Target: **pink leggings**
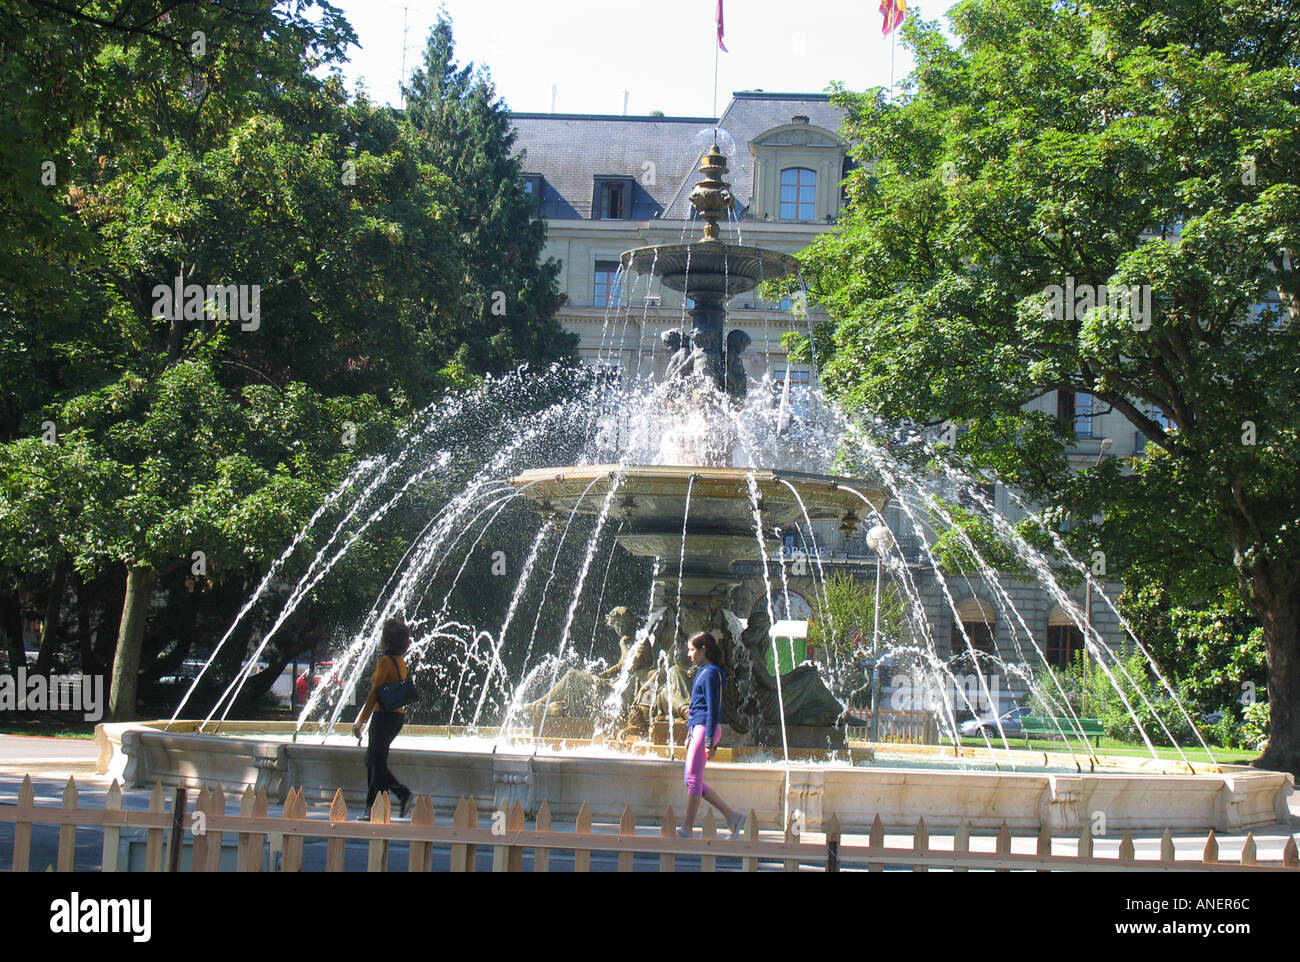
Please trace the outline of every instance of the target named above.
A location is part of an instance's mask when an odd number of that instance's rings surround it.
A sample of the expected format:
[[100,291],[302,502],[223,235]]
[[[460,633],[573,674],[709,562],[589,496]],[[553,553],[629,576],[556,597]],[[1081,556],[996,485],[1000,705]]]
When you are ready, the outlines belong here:
[[[710,788],[703,781],[702,777],[706,762],[705,725],[696,725],[692,730],[687,744],[684,779],[687,787],[688,796],[701,796],[709,792]],[[721,725],[715,727],[714,740],[715,747],[721,736]]]

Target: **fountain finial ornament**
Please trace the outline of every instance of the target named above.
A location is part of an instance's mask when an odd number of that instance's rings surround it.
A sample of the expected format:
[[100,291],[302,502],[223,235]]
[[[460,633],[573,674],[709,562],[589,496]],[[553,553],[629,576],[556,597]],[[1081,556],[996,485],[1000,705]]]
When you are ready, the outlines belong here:
[[691,191],[689,200],[706,224],[703,241],[721,242],[717,221],[734,209],[735,199],[731,192],[729,183],[721,178],[728,173],[725,157],[720,151],[715,133],[713,143],[702,159],[698,171],[704,176]]

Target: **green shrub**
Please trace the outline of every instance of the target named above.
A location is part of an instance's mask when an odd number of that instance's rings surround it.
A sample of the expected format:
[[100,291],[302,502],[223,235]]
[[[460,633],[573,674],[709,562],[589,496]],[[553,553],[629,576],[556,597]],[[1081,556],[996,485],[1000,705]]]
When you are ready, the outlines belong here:
[[[1112,661],[1103,666],[1091,659],[1086,665],[1080,656],[1064,671],[1057,671],[1057,678],[1075,712],[1081,717],[1097,718],[1103,726],[1106,737],[1125,742],[1141,743],[1140,725],[1154,745],[1170,745],[1169,734],[1181,744],[1193,738],[1191,723],[1159,680],[1151,673],[1144,656],[1135,654],[1123,660],[1123,670]],[[1056,685],[1041,676],[1034,688],[1031,702],[1035,713],[1060,713],[1060,693]]]
[[1270,716],[1267,701],[1257,701],[1243,708],[1243,719],[1238,731],[1240,747],[1254,749],[1269,736]]
[[1208,745],[1232,748],[1241,747],[1239,743],[1239,725],[1234,718],[1234,706],[1225,706],[1219,709],[1221,716],[1220,720],[1215,723],[1198,726],[1201,734]]

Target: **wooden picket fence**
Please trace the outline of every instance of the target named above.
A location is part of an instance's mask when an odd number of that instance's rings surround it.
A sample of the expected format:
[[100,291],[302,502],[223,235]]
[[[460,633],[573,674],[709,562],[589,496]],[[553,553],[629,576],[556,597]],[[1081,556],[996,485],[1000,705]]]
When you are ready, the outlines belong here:
[[760,863],[780,865],[787,872],[811,865],[831,872],[850,865],[880,871],[889,865],[923,873],[929,868],[1059,871],[1300,871],[1295,835],[1289,838],[1280,861],[1258,861],[1253,833],[1244,842],[1239,861],[1221,861],[1214,832],[1209,832],[1200,859],[1177,859],[1170,830],[1163,832],[1158,859],[1137,858],[1131,833],[1126,830],[1115,858],[1094,856],[1090,825],[1081,830],[1077,852],[1055,854],[1049,830],[1040,830],[1035,854],[1012,853],[1012,835],[1004,822],[991,852],[972,850],[970,828],[964,823],[952,836],[953,848],[932,848],[923,818],[917,824],[910,847],[887,847],[881,818],[874,819],[865,845],[845,840],[833,815],[821,833],[797,833],[792,823],[783,834],[761,835],[752,809],[740,840],[721,839],[712,809],[701,820],[701,838],[680,839],[673,809],[668,807],[655,835],[639,835],[631,806],[625,807],[616,834],[594,831],[589,807],[583,803],[572,832],[553,832],[549,805],[543,801],[530,831],[518,801],[506,812],[492,813],[486,827],[473,799],[461,797],[450,824],[436,824],[430,796],[414,798],[409,821],[393,823],[388,795],[378,797],[368,822],[349,821],[341,790],[336,791],[327,820],[309,819],[302,789],[291,790],[280,817],[269,816],[265,792],[246,789],[241,798],[239,815],[225,815],[226,798],[221,788],[200,790],[188,825],[184,803],[167,812],[161,783],[154,786],[148,811],[125,810],[118,782],[111,785],[103,808],[81,809],[74,778],[68,780],[60,806],[36,806],[30,777],[24,778],[16,805],[0,805],[0,822],[15,823],[12,871],[29,871],[33,824],[59,825],[58,854],[53,870],[73,871],[76,829],[97,827],[103,831],[102,871],[116,872],[122,829],[145,830],[145,871],[176,871],[182,838],[191,831],[193,871],[219,872],[223,836],[229,832],[237,837],[237,872],[260,872],[267,838],[280,856],[279,871],[301,872],[305,839],[327,839],[325,871],[343,871],[347,840],[368,841],[367,871],[388,871],[390,843],[408,843],[408,871],[430,871],[435,845],[450,846],[452,872],[475,872],[478,847],[491,847],[493,872],[522,872],[524,850],[533,852],[533,872],[548,872],[554,851],[574,852],[574,871],[590,871],[592,852],[614,852],[619,872],[633,871],[636,855],[658,856],[658,871],[673,872],[677,857],[698,857],[701,871],[716,871],[718,858],[740,859],[742,871],[757,871]]
[[[879,743],[895,743],[921,745],[936,745],[940,742],[937,717],[934,712],[880,710],[880,722],[877,737],[873,740]],[[848,727],[845,735],[851,740],[870,740],[870,725]]]

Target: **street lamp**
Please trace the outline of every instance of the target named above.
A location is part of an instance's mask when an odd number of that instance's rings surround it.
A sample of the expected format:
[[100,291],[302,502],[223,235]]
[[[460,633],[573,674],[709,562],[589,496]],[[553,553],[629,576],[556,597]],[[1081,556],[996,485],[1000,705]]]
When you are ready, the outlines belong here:
[[[1084,661],[1086,666],[1089,658],[1087,644],[1087,636],[1092,632],[1092,579],[1090,573],[1087,578],[1085,590],[1085,630],[1083,652]],[[1112,438],[1104,438],[1101,442],[1098,457],[1094,467],[1099,467],[1101,462],[1112,443]],[[1070,651],[1067,644],[1067,656]]]
[[894,546],[894,538],[889,528],[882,524],[874,527],[867,534],[866,543],[876,556],[876,570],[875,601],[873,617],[871,710],[870,738],[873,742],[878,739],[879,725],[878,703],[879,699],[879,676],[878,653],[880,616],[882,563],[884,555]]

